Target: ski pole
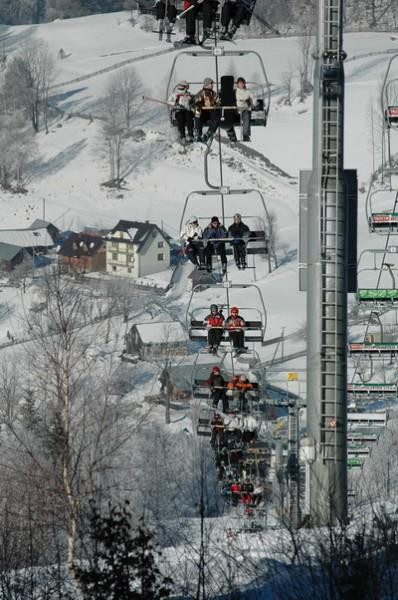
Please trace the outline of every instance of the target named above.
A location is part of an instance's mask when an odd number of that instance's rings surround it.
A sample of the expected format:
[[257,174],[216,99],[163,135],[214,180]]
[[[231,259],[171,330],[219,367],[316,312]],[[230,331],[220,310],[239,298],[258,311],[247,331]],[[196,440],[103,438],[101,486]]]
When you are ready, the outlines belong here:
[[197,5],[203,3],[204,0],[199,0],[194,4],[193,4],[182,12],[175,18],[178,20],[179,20],[184,17],[189,12]]
[[142,98],[144,100],[153,102],[167,106],[172,107],[176,106],[175,105],[171,103],[155,98],[143,95]]

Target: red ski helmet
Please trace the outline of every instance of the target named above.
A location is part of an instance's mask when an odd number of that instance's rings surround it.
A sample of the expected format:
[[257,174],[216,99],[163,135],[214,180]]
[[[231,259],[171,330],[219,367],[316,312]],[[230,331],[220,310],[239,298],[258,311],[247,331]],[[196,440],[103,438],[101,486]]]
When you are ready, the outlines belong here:
[[220,368],[217,366],[213,366],[212,371],[212,373],[220,373]]
[[239,311],[238,307],[234,306],[232,306],[230,310],[231,315],[234,314],[238,314],[239,312]]

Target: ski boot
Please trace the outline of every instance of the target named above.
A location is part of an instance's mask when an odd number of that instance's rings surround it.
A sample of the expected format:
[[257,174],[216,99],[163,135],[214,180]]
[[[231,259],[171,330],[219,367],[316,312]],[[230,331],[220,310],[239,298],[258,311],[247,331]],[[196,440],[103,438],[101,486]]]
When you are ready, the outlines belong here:
[[206,28],[206,29],[203,30],[203,36],[201,41],[201,45],[203,45],[208,38],[210,37],[212,32],[211,29]]
[[238,28],[236,25],[233,25],[227,35],[227,39],[231,41],[236,32]]
[[223,27],[220,34],[220,40],[224,40],[226,41],[230,39],[229,36],[228,32],[228,28],[227,27]]

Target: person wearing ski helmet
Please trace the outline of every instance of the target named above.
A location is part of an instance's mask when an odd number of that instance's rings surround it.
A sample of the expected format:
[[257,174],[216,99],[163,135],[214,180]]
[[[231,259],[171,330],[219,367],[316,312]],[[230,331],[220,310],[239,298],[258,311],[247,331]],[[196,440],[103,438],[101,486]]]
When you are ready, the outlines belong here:
[[229,408],[228,404],[228,400],[226,394],[226,382],[224,378],[221,374],[220,368],[216,364],[211,371],[210,377],[206,380],[206,384],[210,386],[211,390],[211,396],[213,403],[213,407],[217,410],[220,399],[222,402],[223,408],[223,412],[227,412]]
[[210,307],[210,313],[206,316],[204,320],[204,324],[208,331],[208,342],[209,352],[216,354],[222,338],[224,330],[224,317],[216,304],[212,304]]
[[213,254],[219,254],[222,265],[222,273],[225,274],[227,270],[227,262],[225,246],[225,241],[216,241],[227,237],[227,232],[224,226],[220,222],[217,216],[213,216],[210,223],[203,231],[203,239],[208,242],[205,247],[206,265],[208,272],[212,272],[212,258]]
[[244,269],[247,267],[246,256],[246,244],[250,237],[250,229],[242,220],[240,213],[236,213],[234,216],[234,222],[228,227],[228,237],[232,239],[231,244],[233,249],[234,259],[238,269]]
[[199,269],[205,268],[205,253],[202,240],[203,236],[203,231],[199,224],[197,216],[191,216],[187,221],[183,230],[181,231],[180,236],[185,245],[184,250],[189,259],[194,265],[199,267]]
[[[177,15],[177,10],[175,4],[175,0],[167,0],[167,19],[172,27],[175,23]],[[156,0],[155,6],[155,10],[156,20],[163,21],[166,16],[166,4],[165,0]]]
[[[215,134],[219,125],[221,117],[221,111],[216,107],[220,106],[220,99],[218,95],[214,90],[214,81],[208,77],[204,79],[202,89],[194,96],[193,100],[194,104],[195,126],[197,141],[207,142],[209,138]],[[203,125],[208,125],[208,132],[203,136]]]
[[235,306],[231,307],[229,318],[228,316],[225,322],[225,326],[229,334],[229,338],[232,343],[235,350],[237,354],[243,353],[245,349],[244,344],[245,332],[246,324],[243,318],[239,314],[239,309]]
[[215,0],[202,0],[199,2],[196,0],[184,0],[183,5],[183,10],[191,9],[185,14],[186,24],[186,36],[182,42],[183,44],[192,45],[196,45],[196,24],[198,13],[202,11],[203,17],[203,34],[202,43],[210,36],[213,18],[217,10],[218,2]]
[[168,99],[169,104],[173,105],[175,112],[175,117],[177,125],[180,141],[193,142],[193,129],[194,125],[193,112],[193,96],[189,91],[189,83],[185,80],[181,80],[177,85],[174,91]]
[[237,398],[240,412],[245,412],[247,407],[247,393],[249,390],[253,390],[253,383],[249,382],[247,376],[243,374],[239,375],[235,375],[227,384],[227,389]]

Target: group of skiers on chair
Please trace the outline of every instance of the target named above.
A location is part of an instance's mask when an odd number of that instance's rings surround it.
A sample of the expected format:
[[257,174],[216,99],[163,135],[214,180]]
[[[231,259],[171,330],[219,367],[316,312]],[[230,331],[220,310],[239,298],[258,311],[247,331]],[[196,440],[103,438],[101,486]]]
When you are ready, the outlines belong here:
[[[246,88],[246,80],[242,77],[238,77],[236,83],[236,89],[234,90],[235,102],[232,107],[223,109],[219,95],[214,90],[214,81],[210,78],[204,78],[202,90],[195,94],[191,94],[189,90],[189,83],[185,80],[180,81],[167,101],[176,109],[175,115],[180,141],[190,142],[194,140],[206,143],[215,133],[220,124],[222,117],[227,130],[228,138],[233,142],[237,141],[233,122],[237,110],[239,112],[242,124],[243,141],[250,142],[251,128],[250,130],[251,111],[256,104],[256,98],[252,91]],[[207,132],[203,134],[203,125],[209,126]]]
[[[213,22],[216,15],[219,4],[217,0],[183,0],[183,10],[185,11],[186,27],[186,37],[182,40],[182,44],[192,45],[196,45],[196,23],[199,12],[202,12],[203,18],[203,34],[202,43],[211,36],[213,26]],[[225,40],[231,40],[242,23],[249,18],[253,11],[254,3],[250,0],[226,0],[223,4],[221,12],[221,32],[220,39]],[[157,0],[155,7],[155,11],[157,20],[162,20],[167,18],[171,27],[175,24],[177,16],[176,0],[167,0],[167,11],[166,8],[166,0]]]
[[206,381],[206,384],[210,386],[213,408],[218,409],[219,402],[222,401],[222,409],[223,413],[227,413],[229,410],[229,402],[228,397],[235,397],[238,401],[238,411],[242,413],[247,412],[248,405],[247,392],[253,391],[254,387],[252,383],[248,380],[247,376],[243,374],[234,376],[228,381],[225,380],[221,373],[220,367],[216,365],[212,368],[210,376]]
[[226,229],[217,216],[213,216],[209,224],[203,231],[196,216],[191,216],[186,223],[185,227],[181,232],[180,237],[185,244],[184,252],[191,262],[200,269],[205,269],[210,273],[212,270],[212,258],[215,253],[220,256],[223,275],[227,270],[227,261],[225,244],[227,240],[232,246],[236,265],[238,269],[247,269],[247,258],[246,245],[250,237],[250,228],[243,222],[240,214],[236,213],[233,218],[233,223]]
[[212,304],[210,308],[210,312],[205,318],[203,322],[208,331],[208,349],[210,353],[217,354],[218,348],[222,340],[224,331],[228,331],[229,339],[237,355],[246,351],[245,342],[245,335],[246,323],[239,313],[239,309],[235,306],[231,307],[230,314],[226,320],[225,320],[221,310],[216,304]]

